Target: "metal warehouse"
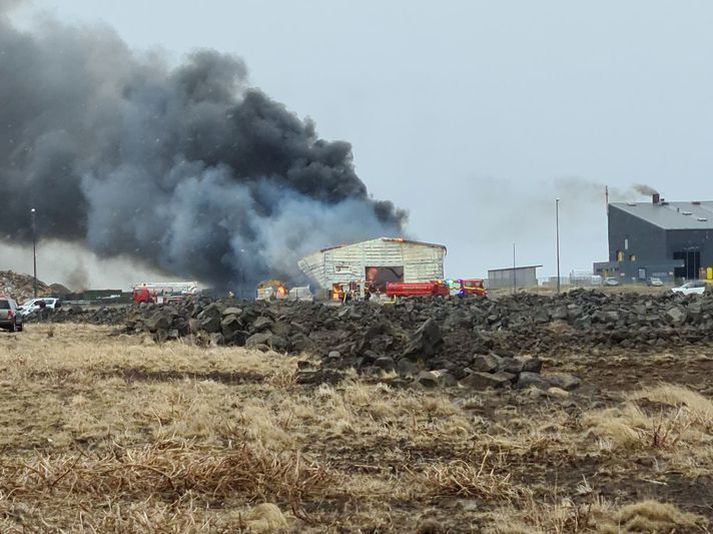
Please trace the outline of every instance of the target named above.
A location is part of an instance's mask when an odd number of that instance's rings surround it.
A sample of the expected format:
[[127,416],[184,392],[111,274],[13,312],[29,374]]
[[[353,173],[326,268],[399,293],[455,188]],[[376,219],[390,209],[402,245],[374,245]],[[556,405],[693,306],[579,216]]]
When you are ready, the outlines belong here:
[[609,262],[594,263],[595,273],[607,276],[614,276],[627,280],[646,280],[651,277],[666,279],[679,278],[689,279],[708,278],[713,266],[713,201],[667,202],[654,193],[651,202],[616,202],[608,204],[608,226]]
[[497,269],[489,269],[487,285],[488,289],[512,288],[516,289],[521,288],[537,287],[538,283],[537,279],[536,270],[543,265],[530,265],[528,266],[521,266]]
[[299,266],[302,271],[322,288],[330,288],[335,284],[347,284],[351,282],[363,283],[368,282],[381,289],[389,282],[425,282],[444,278],[444,258],[447,252],[446,246],[396,238],[382,237],[366,241],[323,249],[300,260]]

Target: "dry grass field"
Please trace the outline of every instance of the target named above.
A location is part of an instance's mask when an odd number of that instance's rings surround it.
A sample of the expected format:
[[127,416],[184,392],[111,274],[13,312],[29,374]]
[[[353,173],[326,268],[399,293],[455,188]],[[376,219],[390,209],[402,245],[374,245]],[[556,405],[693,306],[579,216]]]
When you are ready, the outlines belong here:
[[708,532],[713,511],[713,351],[698,350],[649,354],[556,355],[545,362],[549,369],[572,370],[585,384],[575,393],[427,391],[391,388],[388,377],[368,383],[355,376],[337,385],[308,386],[296,384],[297,358],[236,348],[202,348],[176,342],[158,345],[147,338],[110,335],[110,329],[89,326],[30,325],[24,334],[0,334],[0,532],[556,532]]

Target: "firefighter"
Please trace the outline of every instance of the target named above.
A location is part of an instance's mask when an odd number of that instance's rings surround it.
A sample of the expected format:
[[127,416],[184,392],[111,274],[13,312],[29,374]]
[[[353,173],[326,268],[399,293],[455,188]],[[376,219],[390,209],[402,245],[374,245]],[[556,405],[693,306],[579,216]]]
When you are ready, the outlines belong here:
[[350,281],[348,285],[348,294],[347,301],[351,301],[356,300],[357,290],[357,285],[355,281]]

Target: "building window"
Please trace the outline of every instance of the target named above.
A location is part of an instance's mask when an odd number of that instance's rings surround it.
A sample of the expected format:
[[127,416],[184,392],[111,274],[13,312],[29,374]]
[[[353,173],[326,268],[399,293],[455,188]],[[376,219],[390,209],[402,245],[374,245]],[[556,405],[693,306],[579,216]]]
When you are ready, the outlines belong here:
[[624,255],[622,251],[621,250],[617,250],[616,253],[616,261],[618,262],[622,262],[624,257]]
[[624,245],[624,249],[627,250],[629,249],[629,245],[628,238],[625,238]]
[[632,254],[630,255],[629,256],[629,261],[634,262],[636,261],[636,255]]

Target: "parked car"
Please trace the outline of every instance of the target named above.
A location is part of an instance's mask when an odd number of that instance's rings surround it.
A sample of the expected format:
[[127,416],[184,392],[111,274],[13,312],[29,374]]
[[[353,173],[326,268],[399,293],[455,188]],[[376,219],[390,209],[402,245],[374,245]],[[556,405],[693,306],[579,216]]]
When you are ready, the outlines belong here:
[[23,331],[23,320],[22,316],[19,312],[17,304],[13,299],[6,297],[0,297],[0,328],[8,330],[11,332]]
[[62,305],[60,299],[53,297],[43,297],[39,298],[34,298],[25,302],[19,307],[20,313],[24,316],[28,316],[40,309],[60,309]]
[[661,279],[657,277],[652,277],[648,279],[647,285],[654,287],[659,287],[663,286],[663,283]]
[[620,285],[620,283],[618,279],[614,277],[606,277],[604,280],[604,285],[611,286],[616,286]]
[[681,286],[672,288],[673,293],[690,294],[704,294],[707,286],[707,282],[703,280],[694,280],[696,281],[687,282]]

